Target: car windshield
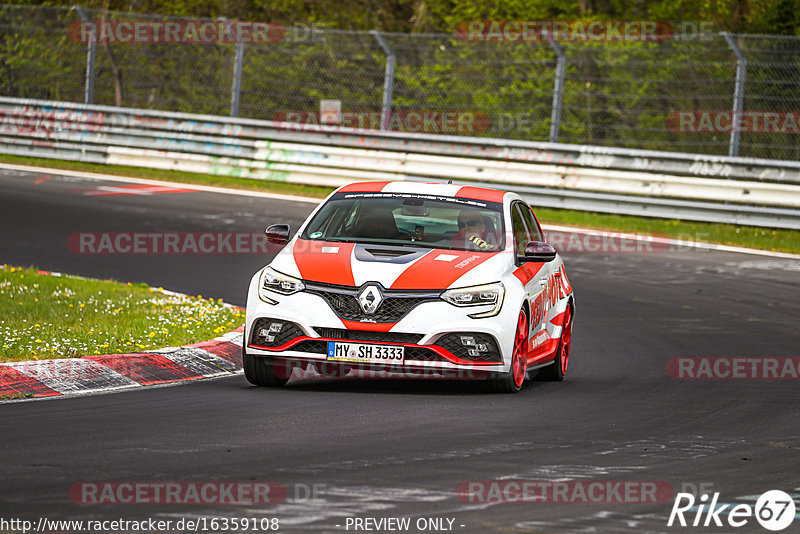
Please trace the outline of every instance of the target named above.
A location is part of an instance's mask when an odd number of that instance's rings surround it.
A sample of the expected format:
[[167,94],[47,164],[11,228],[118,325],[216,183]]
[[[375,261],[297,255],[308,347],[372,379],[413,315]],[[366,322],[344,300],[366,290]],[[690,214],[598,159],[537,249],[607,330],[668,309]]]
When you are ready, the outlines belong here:
[[501,203],[432,195],[400,193],[337,193],[314,216],[301,235],[303,239],[437,248],[491,252],[502,249],[504,245],[504,230]]

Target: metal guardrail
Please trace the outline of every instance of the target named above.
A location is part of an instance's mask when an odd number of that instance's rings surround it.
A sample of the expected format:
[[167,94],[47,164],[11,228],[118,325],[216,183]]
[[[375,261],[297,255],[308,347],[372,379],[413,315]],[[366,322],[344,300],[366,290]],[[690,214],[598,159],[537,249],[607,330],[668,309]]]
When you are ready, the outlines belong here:
[[487,185],[520,192],[535,205],[646,216],[800,229],[800,163],[510,140],[373,131],[190,114],[0,97],[0,153],[184,171],[317,185],[336,186],[355,180],[457,181]]

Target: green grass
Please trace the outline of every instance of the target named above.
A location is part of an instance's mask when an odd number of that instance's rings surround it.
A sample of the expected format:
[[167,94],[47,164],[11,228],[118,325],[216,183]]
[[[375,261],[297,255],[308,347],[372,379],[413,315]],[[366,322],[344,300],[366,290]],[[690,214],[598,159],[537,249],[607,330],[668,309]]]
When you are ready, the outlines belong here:
[[11,400],[27,398],[32,398],[36,395],[33,393],[24,393],[22,394],[6,394],[0,395],[0,400]]
[[145,285],[86,279],[64,275],[60,277],[38,273],[37,269],[2,266],[0,273],[0,362],[86,356],[102,354],[130,353],[170,346],[180,346],[211,339],[240,326],[244,318],[243,312],[212,299],[178,296]]
[[[791,253],[800,253],[800,231],[715,223],[709,223],[608,214],[544,208],[534,208],[542,224],[556,224],[674,238],[686,241],[699,241]],[[137,167],[113,166],[47,159],[0,155],[0,162],[47,167],[197,184],[324,198],[333,188],[300,185],[278,182],[218,176],[176,171],[149,169]]]
[[597,229],[629,232],[641,235],[676,238],[686,242],[704,242],[791,253],[800,253],[800,231],[715,223],[698,222],[669,219],[648,218],[619,215],[544,208],[535,208],[536,214],[542,224],[555,224]]

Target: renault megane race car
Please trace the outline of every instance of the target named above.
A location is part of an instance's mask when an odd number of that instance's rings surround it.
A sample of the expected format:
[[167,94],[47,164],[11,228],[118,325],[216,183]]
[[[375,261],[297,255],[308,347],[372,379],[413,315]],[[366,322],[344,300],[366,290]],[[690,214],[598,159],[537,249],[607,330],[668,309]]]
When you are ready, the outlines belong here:
[[556,249],[545,243],[541,228],[531,208],[515,193],[469,186],[404,182],[366,182],[341,186],[317,207],[292,238],[289,226],[281,223],[267,228],[267,241],[284,246],[271,263],[251,277],[247,302],[242,362],[247,380],[256,385],[283,386],[295,368],[320,371],[333,365],[347,372],[379,369],[405,376],[484,377],[498,391],[515,392],[521,388],[529,371],[539,369],[539,376],[560,382],[568,369],[574,303],[573,290]]

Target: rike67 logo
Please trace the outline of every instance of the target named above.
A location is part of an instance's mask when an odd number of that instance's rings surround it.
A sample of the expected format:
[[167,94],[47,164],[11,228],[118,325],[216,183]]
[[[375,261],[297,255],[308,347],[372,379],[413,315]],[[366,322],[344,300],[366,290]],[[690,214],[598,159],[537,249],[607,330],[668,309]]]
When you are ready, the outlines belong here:
[[719,503],[720,492],[714,493],[709,503],[709,494],[702,494],[698,500],[692,493],[677,493],[668,521],[667,526],[718,527],[731,527],[738,528],[749,524],[754,517],[762,527],[771,531],[782,531],[791,525],[795,518],[796,506],[792,496],[780,490],[770,490],[759,496],[754,505],[742,503]]

